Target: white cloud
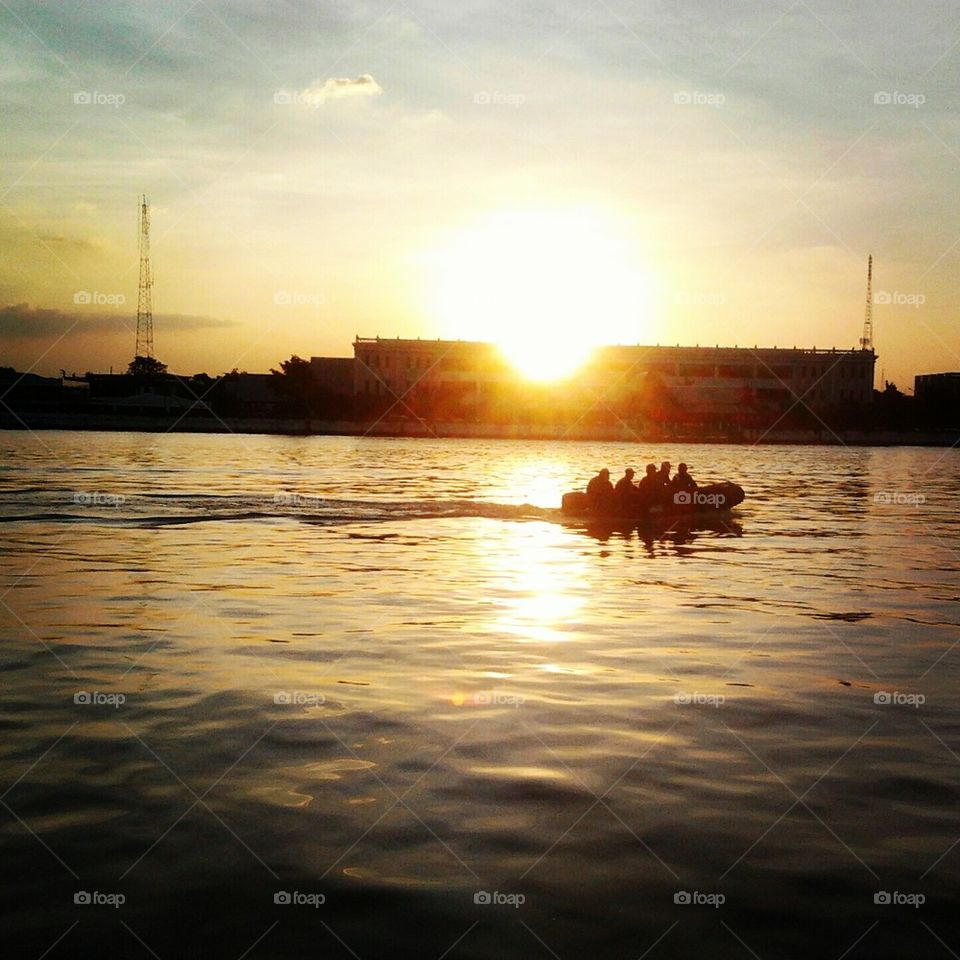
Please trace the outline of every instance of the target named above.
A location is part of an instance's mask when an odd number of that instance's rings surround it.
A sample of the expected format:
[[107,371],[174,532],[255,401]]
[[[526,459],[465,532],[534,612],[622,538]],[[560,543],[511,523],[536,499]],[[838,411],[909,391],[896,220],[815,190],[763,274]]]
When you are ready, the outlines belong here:
[[317,105],[321,104],[328,100],[357,96],[372,96],[382,94],[382,88],[370,74],[363,74],[354,79],[346,78],[336,78],[318,79],[300,92],[300,97],[306,102]]

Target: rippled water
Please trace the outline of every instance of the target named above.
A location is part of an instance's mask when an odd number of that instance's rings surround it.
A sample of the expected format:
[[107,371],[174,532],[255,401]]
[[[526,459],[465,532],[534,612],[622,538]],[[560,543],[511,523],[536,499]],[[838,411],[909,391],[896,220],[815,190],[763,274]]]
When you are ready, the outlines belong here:
[[[29,957],[75,955],[252,957],[937,957],[959,952],[960,648],[960,453],[952,450],[620,445],[462,441],[8,432],[0,435],[0,625],[3,641],[3,890],[8,930]],[[559,497],[602,465],[618,470],[665,458],[687,461],[697,479],[741,481],[749,499],[715,529],[587,529],[558,516]],[[77,892],[126,901],[74,904]]]

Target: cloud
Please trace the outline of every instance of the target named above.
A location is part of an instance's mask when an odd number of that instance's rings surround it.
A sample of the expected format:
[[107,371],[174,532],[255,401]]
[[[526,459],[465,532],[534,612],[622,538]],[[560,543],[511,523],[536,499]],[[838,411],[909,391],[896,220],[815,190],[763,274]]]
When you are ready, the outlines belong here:
[[[54,308],[31,307],[26,303],[0,306],[0,338],[5,337],[13,339],[35,338],[81,333],[129,332],[136,329],[136,317],[125,312],[114,311],[67,312]],[[227,328],[235,326],[237,322],[204,316],[177,314],[159,314],[154,316],[154,326],[159,329],[184,331],[217,328]]]
[[299,92],[299,97],[305,102],[314,105],[319,105],[331,99],[341,99],[346,97],[378,95],[382,93],[382,88],[370,74],[362,74],[355,79],[345,78],[328,78],[323,80],[317,79],[306,88]]
[[86,252],[90,251],[94,251],[98,249],[97,245],[87,239],[70,237],[62,234],[38,234],[38,239],[45,244],[49,246]]

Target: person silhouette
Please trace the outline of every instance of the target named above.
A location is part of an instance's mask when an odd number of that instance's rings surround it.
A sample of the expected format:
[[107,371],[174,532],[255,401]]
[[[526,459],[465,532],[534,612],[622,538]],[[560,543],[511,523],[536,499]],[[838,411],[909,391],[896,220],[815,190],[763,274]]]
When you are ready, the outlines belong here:
[[677,469],[677,473],[670,482],[671,489],[674,491],[682,491],[691,492],[696,490],[698,485],[692,476],[688,473],[688,466],[684,463],[680,463]]
[[637,489],[632,480],[636,472],[631,468],[627,468],[623,475],[614,487],[614,492],[620,508],[622,512],[627,513],[634,506],[637,495]]
[[608,509],[614,501],[614,488],[609,478],[611,473],[607,468],[603,468],[589,482],[586,489],[586,493],[590,507],[595,511]]
[[655,464],[649,462],[645,469],[645,475],[639,482],[637,486],[638,494],[638,498],[642,506],[649,506],[657,501],[659,497],[660,487],[659,475]]

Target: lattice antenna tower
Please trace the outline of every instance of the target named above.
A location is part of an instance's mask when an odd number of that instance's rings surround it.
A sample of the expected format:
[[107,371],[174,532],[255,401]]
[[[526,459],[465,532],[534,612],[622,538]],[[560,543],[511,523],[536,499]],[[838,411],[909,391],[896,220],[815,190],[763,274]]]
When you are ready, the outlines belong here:
[[872,254],[868,258],[868,270],[866,296],[865,317],[862,336],[860,340],[860,349],[866,351],[873,351],[872,308]]
[[145,195],[140,198],[139,221],[139,253],[140,263],[135,356],[152,358],[154,354],[152,305],[152,279],[150,263],[149,230],[149,210]]

